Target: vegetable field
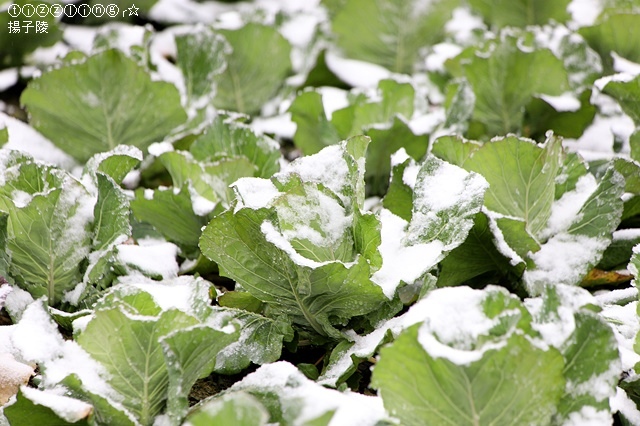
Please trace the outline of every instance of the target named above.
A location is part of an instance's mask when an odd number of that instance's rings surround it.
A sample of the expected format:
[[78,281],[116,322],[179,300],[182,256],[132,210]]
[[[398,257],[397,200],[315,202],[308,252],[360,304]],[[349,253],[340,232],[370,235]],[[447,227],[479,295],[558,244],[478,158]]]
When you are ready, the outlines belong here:
[[640,323],[637,285],[640,280],[640,3],[636,0],[267,0],[239,1],[153,0],[113,2],[120,12],[108,18],[106,2],[0,1],[0,425],[306,425],[313,426],[454,425],[640,425]]

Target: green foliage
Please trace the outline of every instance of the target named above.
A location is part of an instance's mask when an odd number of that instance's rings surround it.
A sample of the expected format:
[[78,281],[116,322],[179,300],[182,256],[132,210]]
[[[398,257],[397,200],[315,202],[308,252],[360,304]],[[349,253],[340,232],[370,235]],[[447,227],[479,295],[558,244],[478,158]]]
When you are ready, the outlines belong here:
[[[61,39],[62,33],[54,16],[48,13],[42,17],[38,17],[38,21],[46,23],[47,32],[36,32],[34,20],[21,13],[15,16],[9,13],[8,8],[0,10],[0,26],[3,30],[0,34],[0,69],[22,65],[26,55],[32,52],[39,47],[47,47],[52,45]],[[16,0],[11,3],[22,7],[29,4],[35,8],[44,6],[49,7],[51,2],[46,1]],[[18,33],[13,33],[9,31],[9,23],[18,24]]]
[[448,65],[448,69],[455,76],[463,77],[468,81],[475,96],[475,102],[471,119],[484,127],[483,134],[495,135],[521,131],[525,107],[530,101],[533,95],[543,94],[552,95],[560,95],[569,88],[568,76],[561,60],[548,49],[538,47],[531,39],[531,35],[524,32],[502,31],[497,40],[489,40],[480,46],[469,47]]
[[545,424],[633,424],[640,414],[637,288],[640,264],[640,79],[636,74],[639,9],[633,0],[603,0],[599,5],[531,0],[330,0],[302,5],[226,0],[217,5],[197,0],[177,9],[157,0],[140,0],[139,16],[48,18],[48,34],[8,34],[9,12],[10,1],[0,6],[0,69],[0,285],[0,401],[0,424],[181,425],[218,424],[242,425]]
[[293,120],[297,125],[294,141],[296,145],[307,155],[316,153],[326,146],[335,144],[341,140],[361,134],[369,136],[372,141],[367,152],[367,168],[365,176],[368,186],[368,193],[374,195],[383,195],[388,185],[390,156],[402,147],[414,160],[420,160],[425,155],[428,145],[428,135],[415,135],[407,123],[414,113],[415,91],[412,85],[391,80],[383,80],[379,82],[377,95],[372,99],[354,92],[350,99],[350,105],[333,112],[331,118],[327,119],[321,92],[317,91],[306,91],[299,95],[289,108]]
[[403,73],[412,73],[419,58],[420,49],[438,42],[444,37],[443,27],[450,17],[452,11],[459,3],[454,0],[440,0],[424,5],[414,0],[407,1],[399,0],[345,0],[332,18],[332,27],[337,39],[337,43],[349,57],[382,65],[392,71]]
[[[5,238],[9,265],[8,274],[21,287],[36,297],[46,296],[51,305],[59,305],[65,301],[77,306],[80,299],[90,294],[92,286],[103,288],[114,278],[106,273],[112,265],[112,252],[116,244],[122,243],[130,234],[128,202],[111,176],[117,177],[121,176],[140,161],[141,156],[138,150],[121,147],[111,152],[99,155],[88,162],[82,183],[63,170],[50,166],[43,165],[16,151],[10,151],[4,160],[6,166],[0,188],[0,210],[8,215],[6,229],[0,229]],[[122,159],[117,168],[110,161],[112,155]]]
[[470,3],[472,9],[480,13],[483,17],[485,21],[489,23],[491,27],[499,29],[508,26],[525,27],[531,25],[543,25],[547,24],[552,20],[559,22],[565,22],[569,16],[567,9],[570,1],[566,0],[551,2],[547,2],[543,0],[519,0],[515,1],[493,0],[471,0]]
[[250,114],[258,113],[263,104],[273,97],[281,86],[283,80],[288,74],[291,68],[290,53],[291,48],[287,40],[274,29],[266,26],[252,23],[248,24],[237,30],[220,30],[219,32],[227,41],[230,49],[218,42],[216,49],[223,49],[229,52],[225,55],[226,67],[222,73],[212,76],[217,85],[216,95],[213,104],[218,108]]
[[40,78],[32,80],[21,96],[21,101],[29,111],[31,125],[78,161],[86,161],[94,154],[113,149],[118,145],[125,144],[132,145],[144,150],[152,143],[163,139],[175,128],[186,121],[186,115],[181,105],[178,91],[172,84],[152,80],[148,72],[119,50],[113,49],[96,54],[79,63],[70,64],[43,74]]

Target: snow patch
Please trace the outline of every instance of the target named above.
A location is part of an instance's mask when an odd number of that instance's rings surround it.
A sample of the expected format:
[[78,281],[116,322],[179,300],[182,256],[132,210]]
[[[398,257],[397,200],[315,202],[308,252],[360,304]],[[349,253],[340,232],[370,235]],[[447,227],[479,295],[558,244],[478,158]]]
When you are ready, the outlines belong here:
[[284,412],[298,412],[294,424],[305,424],[330,411],[335,411],[330,423],[332,425],[374,426],[387,417],[381,399],[375,396],[368,396],[348,391],[344,392],[326,388],[308,379],[294,366],[283,361],[264,365],[255,372],[248,375],[241,381],[231,386],[230,391],[258,391],[262,393],[273,392],[278,396]]
[[325,57],[327,66],[338,78],[351,86],[361,88],[372,88],[376,87],[380,81],[391,77],[392,73],[382,66],[363,61],[343,58],[328,50]]
[[238,202],[237,203],[234,212],[238,212],[242,208],[247,208],[255,210],[263,208],[269,207],[275,198],[279,196],[279,192],[271,180],[258,178],[241,178],[231,185],[236,193]]
[[527,269],[524,274],[524,280],[530,291],[537,292],[545,285],[574,284],[580,280],[584,273],[584,265],[594,262],[609,245],[609,241],[605,238],[593,238],[581,235],[574,235],[564,232],[555,235],[544,244],[539,251],[528,255],[535,264],[535,269]]
[[380,212],[381,232],[381,242],[379,250],[383,260],[382,267],[371,277],[372,281],[381,287],[384,293],[389,299],[393,298],[396,289],[401,281],[410,284],[419,278],[436,264],[442,255],[444,247],[443,243],[439,241],[434,241],[426,244],[422,243],[411,245],[406,245],[407,221],[397,216],[385,208]]
[[576,188],[563,194],[561,198],[553,202],[550,215],[546,229],[542,231],[541,238],[546,238],[550,236],[566,230],[575,222],[580,220],[579,212],[591,195],[596,191],[598,184],[594,176],[588,173],[588,174],[581,176],[576,184]]
[[176,259],[178,252],[178,247],[172,243],[167,242],[156,245],[145,246],[121,244],[117,246],[117,257],[118,261],[153,275],[159,275],[166,279],[177,276],[179,270],[179,266]]
[[41,391],[27,386],[22,386],[21,391],[25,397],[34,403],[48,408],[55,412],[61,418],[70,423],[74,423],[89,416],[93,410],[93,406],[80,400],[61,395],[58,395],[50,391],[48,392]]

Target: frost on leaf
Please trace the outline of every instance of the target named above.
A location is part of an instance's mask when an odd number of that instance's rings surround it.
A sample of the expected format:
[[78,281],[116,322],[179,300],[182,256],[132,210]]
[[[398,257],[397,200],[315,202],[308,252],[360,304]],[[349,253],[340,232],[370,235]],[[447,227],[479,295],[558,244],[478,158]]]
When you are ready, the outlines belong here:
[[[434,152],[446,159],[462,164],[465,169],[479,173],[490,183],[483,203],[495,248],[510,261],[512,266],[521,265],[527,267],[523,277],[527,292],[540,295],[543,286],[559,284],[577,285],[598,262],[611,241],[613,232],[619,224],[622,212],[622,195],[625,185],[624,178],[612,167],[598,179],[588,173],[586,167],[578,157],[565,154],[559,138],[549,134],[545,144],[540,146],[530,140],[513,136],[494,139],[483,145],[457,138],[442,138],[435,143]],[[464,251],[457,254],[473,260],[473,268],[465,275],[470,278],[490,270],[497,270],[504,275],[516,272],[502,262],[485,261],[481,259],[491,254],[492,249],[473,252],[466,249],[471,245],[485,240],[469,241]],[[475,231],[481,231],[480,222]]]

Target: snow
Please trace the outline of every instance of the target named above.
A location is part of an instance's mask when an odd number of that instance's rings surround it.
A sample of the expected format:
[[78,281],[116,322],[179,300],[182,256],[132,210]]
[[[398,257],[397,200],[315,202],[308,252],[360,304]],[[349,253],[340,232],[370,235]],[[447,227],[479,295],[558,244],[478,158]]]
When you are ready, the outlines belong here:
[[345,206],[351,206],[350,198],[343,194],[343,187],[348,184],[349,169],[347,164],[343,157],[344,147],[344,142],[340,144],[328,146],[316,154],[299,158],[292,162],[280,172],[274,175],[274,178],[281,180],[287,180],[290,175],[295,174],[299,176],[302,181],[320,183],[338,195],[339,195]]
[[628,420],[630,424],[635,425],[640,425],[640,412],[637,407],[635,403],[629,397],[625,391],[619,387],[616,387],[616,395],[610,398],[609,402],[612,412],[619,412]]
[[83,26],[69,25],[65,27],[63,34],[63,40],[75,49],[83,52],[87,54],[91,53],[95,37],[99,29],[95,27]]
[[333,112],[349,106],[349,102],[348,97],[349,92],[338,88],[328,87],[322,87],[317,89],[317,92],[321,94],[324,109],[327,120],[331,120]]
[[436,264],[442,255],[444,247],[443,243],[439,241],[434,241],[426,244],[422,243],[411,245],[406,245],[406,230],[408,223],[403,219],[393,214],[388,209],[383,209],[380,214],[381,230],[381,242],[379,250],[383,260],[382,266],[370,279],[380,287],[389,299],[393,298],[396,289],[401,281],[410,284],[419,278]]
[[193,186],[192,182],[188,180],[188,188],[192,205],[193,212],[197,215],[201,216],[205,216],[213,211],[219,203],[210,200],[200,195]]
[[414,199],[419,200],[421,206],[425,207],[432,212],[437,212],[450,209],[457,205],[463,204],[468,200],[483,194],[488,187],[486,180],[479,175],[474,173],[470,173],[459,167],[443,161],[439,161],[438,169],[434,170],[422,180],[415,185],[414,192]]
[[175,150],[174,149],[173,145],[169,142],[155,142],[157,143],[152,143],[148,148],[148,150],[149,154],[158,157],[167,152],[171,152]]
[[619,241],[632,240],[640,238],[640,228],[630,228],[628,229],[621,229],[614,231],[613,236],[613,241]]
[[380,81],[391,77],[392,73],[384,67],[367,62],[351,59],[341,57],[328,50],[325,57],[327,67],[341,80],[353,87],[364,88],[372,88],[376,87]]
[[257,117],[253,119],[250,125],[253,131],[259,134],[272,134],[278,137],[288,139],[293,139],[295,133],[298,125],[292,121],[290,112],[279,115],[270,117]]
[[574,112],[579,110],[581,106],[579,99],[572,92],[566,92],[561,95],[557,96],[544,95],[538,95],[539,97],[553,107],[556,111],[561,112]]
[[636,76],[640,75],[640,64],[630,61],[620,56],[614,52],[610,52],[613,59],[613,67],[614,71],[628,75]]
[[544,244],[538,252],[528,254],[536,266],[532,269],[526,270],[523,278],[529,290],[536,294],[545,285],[558,284],[573,284],[579,282],[584,272],[584,266],[597,260],[602,252],[609,246],[609,240],[605,238],[594,238],[581,235],[574,235],[564,232],[555,235]]
[[293,46],[302,47],[308,46],[311,42],[322,17],[317,14],[297,14],[287,21],[280,27],[279,31]]
[[18,81],[18,68],[9,68],[4,70],[0,71],[0,92],[2,92],[16,84]]
[[567,6],[567,11],[571,14],[573,22],[579,27],[590,26],[594,24],[603,7],[601,0],[574,0]]
[[596,410],[596,408],[589,406],[584,406],[577,412],[572,412],[567,420],[563,424],[563,426],[599,426],[612,424],[612,418],[611,413],[607,410]]
[[534,317],[538,317],[536,321],[532,325],[533,329],[539,332],[545,343],[540,346],[545,346],[547,343],[560,349],[575,330],[575,319],[573,314],[573,310],[565,306],[558,306],[556,315],[551,318],[540,318],[545,315],[544,307],[542,298],[526,299],[524,304]]
[[75,160],[70,156],[58,148],[51,142],[26,123],[0,112],[0,128],[7,127],[9,136],[8,143],[1,147],[4,149],[15,150],[27,153],[35,159],[56,165],[70,171],[76,164]]
[[286,362],[282,361],[261,366],[257,371],[246,376],[242,381],[235,384],[230,388],[230,392],[241,391],[268,393],[275,393],[279,399],[283,412],[295,416],[294,424],[306,424],[329,411],[335,411],[329,425],[334,426],[348,425],[353,426],[373,426],[387,418],[381,398],[373,396],[368,396],[348,391],[342,392],[326,388],[308,379],[294,366]]
[[6,299],[13,289],[10,285],[6,284],[2,284],[1,286],[0,284],[0,310],[3,307]]
[[[634,264],[630,263],[628,267],[629,268],[629,272],[635,277],[636,277],[636,282],[640,281],[640,272]],[[633,246],[632,252],[632,256],[635,256],[640,257],[640,244]]]
[[293,247],[289,241],[279,232],[271,222],[266,221],[261,224],[261,232],[265,235],[266,240],[287,254],[295,264],[306,267],[313,268],[317,268],[328,263],[329,262],[317,262],[300,255]]
[[60,417],[70,423],[74,423],[89,416],[93,410],[92,405],[76,399],[61,395],[57,395],[51,392],[45,392],[22,385],[21,390],[23,395],[37,405],[41,405],[51,409]]
[[119,292],[131,288],[143,291],[151,295],[155,303],[163,310],[178,309],[186,313],[191,313],[197,300],[207,301],[209,284],[201,278],[195,278],[192,276],[182,276],[160,281],[155,281],[141,275],[133,275],[118,278],[118,286],[113,287],[113,292]]
[[[306,195],[297,195],[289,194],[286,198],[287,202],[276,206],[279,222],[294,226],[284,230],[283,235],[287,240],[302,239],[307,240],[317,246],[330,247],[341,241],[347,229],[351,226],[353,217],[346,214],[345,210],[338,201],[316,188],[306,188]],[[316,223],[319,229],[312,228],[311,223]]]
[[480,358],[485,350],[500,348],[501,343],[489,343],[480,347],[475,347],[478,336],[485,335],[501,321],[502,315],[511,315],[510,310],[490,320],[483,312],[482,303],[490,295],[488,291],[506,293],[504,289],[490,285],[485,291],[472,289],[468,287],[450,287],[433,290],[428,295],[411,306],[406,313],[378,324],[373,332],[362,337],[352,332],[347,332],[349,338],[355,343],[336,360],[331,362],[323,375],[319,379],[317,383],[328,386],[335,386],[338,380],[352,365],[352,357],[366,358],[372,355],[389,332],[396,337],[404,330],[415,324],[424,322],[419,331],[419,340],[431,357],[443,357],[461,365],[466,365]]
[[566,392],[570,395],[577,397],[584,395],[589,395],[596,399],[596,401],[604,401],[614,396],[615,392],[614,390],[622,371],[619,360],[618,362],[612,362],[608,369],[600,374],[596,374],[587,380],[579,383],[574,383],[568,380],[566,387]]
[[12,193],[12,199],[13,203],[16,207],[21,208],[25,207],[26,205],[30,203],[33,197],[32,194],[19,190],[15,189]]
[[463,50],[460,45],[451,43],[441,43],[433,46],[433,53],[428,55],[425,62],[426,70],[433,72],[445,72],[444,64],[447,60],[456,56]]
[[470,43],[473,39],[473,31],[477,29],[482,29],[486,28],[481,18],[473,15],[468,7],[459,7],[453,10],[452,18],[445,26],[445,31],[453,36],[454,40],[463,45]]
[[546,238],[558,233],[566,230],[575,222],[581,220],[579,212],[590,196],[596,191],[598,184],[594,176],[588,173],[580,177],[574,190],[566,192],[561,198],[553,202],[550,216],[547,223],[546,229],[541,232],[541,238]]
[[178,247],[172,243],[166,242],[160,244],[145,246],[123,244],[117,245],[117,257],[118,261],[153,275],[160,275],[165,279],[177,276],[179,270],[179,266],[176,259],[178,252]]
[[102,366],[97,363],[75,342],[63,340],[41,301],[34,301],[24,311],[21,319],[13,328],[11,335],[11,342],[13,346],[13,353],[25,361],[37,363],[44,366],[43,384],[47,387],[55,385],[70,374],[77,374],[86,389],[92,392],[108,398],[113,398],[113,391],[101,377],[105,374]]
[[422,135],[429,134],[435,131],[437,127],[445,122],[446,118],[446,111],[442,108],[438,108],[433,111],[426,114],[416,115],[409,121],[408,126],[415,135]]
[[19,320],[25,310],[33,301],[33,297],[26,291],[19,288],[13,285],[12,290],[9,294],[5,296],[4,307],[10,315],[13,320],[15,321]]
[[279,192],[271,180],[259,178],[241,178],[231,185],[237,195],[237,204],[234,212],[238,212],[242,208],[247,208],[255,210],[262,208],[269,207],[275,198],[279,196]]
[[184,24],[191,23],[205,23],[209,24],[215,21],[217,17],[233,9],[233,5],[229,5],[219,2],[208,2],[200,3],[193,0],[160,0],[154,4],[149,12],[149,16],[152,20],[157,21],[171,23],[180,23]]
[[402,178],[404,184],[408,186],[412,189],[414,189],[416,184],[418,175],[421,168],[414,162],[410,162],[410,163],[404,170]]

